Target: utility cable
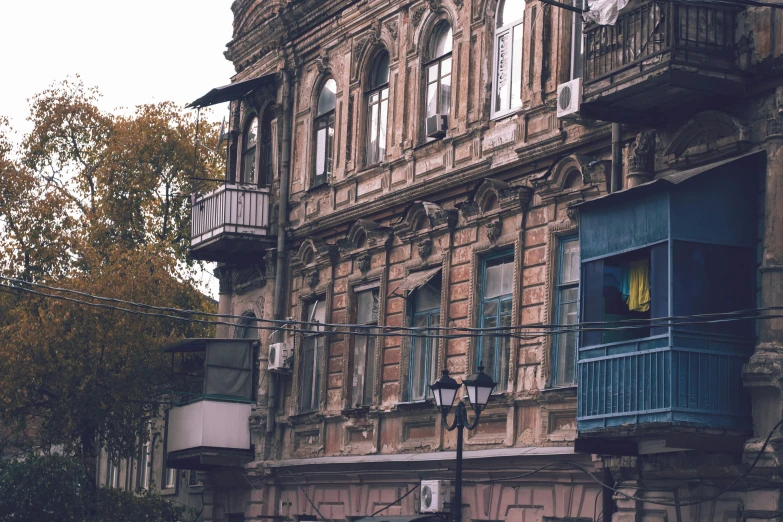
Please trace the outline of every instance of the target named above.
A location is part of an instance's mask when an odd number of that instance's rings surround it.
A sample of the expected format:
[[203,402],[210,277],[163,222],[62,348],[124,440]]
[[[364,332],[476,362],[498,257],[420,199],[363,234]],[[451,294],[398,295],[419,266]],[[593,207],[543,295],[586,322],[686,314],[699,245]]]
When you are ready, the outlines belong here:
[[420,484],[417,484],[400,497],[394,501],[386,505],[369,515],[369,517],[373,517],[385,510],[391,507],[400,502],[408,496],[414,491],[420,487]]
[[309,496],[306,490],[302,486],[294,474],[288,469],[286,469],[290,476],[296,481],[297,485],[304,495],[317,514],[321,517],[321,520],[325,520],[328,522],[332,522],[332,520],[326,517],[322,514],[314,503]]

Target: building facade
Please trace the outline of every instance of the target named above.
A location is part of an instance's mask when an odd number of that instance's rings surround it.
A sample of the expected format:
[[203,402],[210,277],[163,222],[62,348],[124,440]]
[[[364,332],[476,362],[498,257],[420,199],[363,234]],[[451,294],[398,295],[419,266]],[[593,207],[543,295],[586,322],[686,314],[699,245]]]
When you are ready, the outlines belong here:
[[233,316],[237,326],[220,326],[217,338],[237,340],[243,362],[227,365],[247,387],[214,393],[170,411],[164,446],[169,469],[201,469],[204,520],[301,519],[351,520],[374,515],[414,517],[420,510],[420,480],[453,479],[456,440],[432,402],[428,387],[444,368],[458,380],[482,366],[498,385],[477,429],[466,435],[462,520],[740,520],[777,518],[783,508],[776,441],[783,406],[781,394],[783,324],[773,311],[783,300],[783,174],[780,9],[723,2],[633,0],[606,19],[584,24],[580,12],[540,0],[234,1],[234,35],[225,54],[238,71],[231,85],[213,90],[192,106],[232,101],[226,184],[194,200],[192,256],[219,263],[220,313]]

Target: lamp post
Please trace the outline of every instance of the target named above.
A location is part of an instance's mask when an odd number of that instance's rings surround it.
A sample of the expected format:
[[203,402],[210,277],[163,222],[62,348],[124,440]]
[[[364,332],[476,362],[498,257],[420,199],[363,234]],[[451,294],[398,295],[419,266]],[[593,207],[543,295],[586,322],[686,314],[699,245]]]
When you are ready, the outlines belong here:
[[448,431],[457,430],[456,469],[456,475],[454,501],[452,505],[453,522],[461,522],[462,492],[462,468],[463,428],[473,430],[478,426],[480,415],[487,404],[490,396],[497,383],[483,372],[484,368],[480,363],[477,372],[462,381],[467,389],[469,401],[475,414],[473,422],[469,422],[466,408],[463,401],[458,401],[453,422],[449,424],[447,418],[461,384],[449,376],[448,370],[444,369],[440,378],[430,386],[437,405],[440,408],[445,426]]

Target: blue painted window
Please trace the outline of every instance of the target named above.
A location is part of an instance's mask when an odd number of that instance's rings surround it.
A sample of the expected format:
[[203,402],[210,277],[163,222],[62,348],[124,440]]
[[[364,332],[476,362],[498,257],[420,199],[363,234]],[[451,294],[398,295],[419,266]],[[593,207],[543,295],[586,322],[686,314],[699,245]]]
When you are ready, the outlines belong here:
[[[426,399],[429,392],[428,385],[437,379],[437,355],[438,338],[429,337],[428,335],[437,335],[437,330],[424,330],[411,337],[410,346],[410,358],[408,390],[408,400],[415,401]],[[440,323],[441,278],[438,276],[423,286],[414,291],[411,297],[411,325],[419,328],[438,327]]]
[[[555,294],[555,323],[561,325],[572,325],[578,323],[578,304],[580,257],[580,250],[578,238],[572,237],[564,239],[560,242],[557,261],[557,272]],[[552,345],[553,377],[552,382],[553,386],[564,386],[573,385],[576,381],[575,369],[576,365],[576,357],[577,333],[573,331],[568,331],[554,336]]]
[[[481,267],[479,314],[479,327],[486,328],[509,327],[512,323],[512,305],[514,270],[513,250],[509,250],[483,259]],[[479,338],[476,356],[476,367],[480,362],[485,368],[485,372],[498,384],[495,389],[499,392],[505,392],[508,383],[510,340],[509,331],[495,330]]]
[[[305,328],[309,330],[303,337],[302,358],[300,390],[300,399],[301,411],[310,411],[318,409],[320,401],[320,395],[322,366],[321,362],[325,345],[325,338],[322,326],[313,325]],[[305,321],[310,322],[325,323],[326,304],[323,298],[307,304],[306,309],[306,316]]]

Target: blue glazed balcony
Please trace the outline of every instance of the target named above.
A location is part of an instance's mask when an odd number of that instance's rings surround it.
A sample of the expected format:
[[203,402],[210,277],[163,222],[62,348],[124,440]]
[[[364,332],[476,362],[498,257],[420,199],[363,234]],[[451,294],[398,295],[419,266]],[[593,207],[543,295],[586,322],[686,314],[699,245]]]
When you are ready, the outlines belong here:
[[754,350],[755,326],[751,319],[725,321],[728,313],[755,307],[758,219],[756,174],[764,171],[763,154],[752,154],[736,160],[684,172],[580,205],[580,232],[581,250],[580,317],[583,322],[598,324],[581,331],[577,360],[578,394],[577,426],[580,437],[642,437],[673,430],[710,428],[739,435],[751,431],[749,397],[742,385],[742,367]]

